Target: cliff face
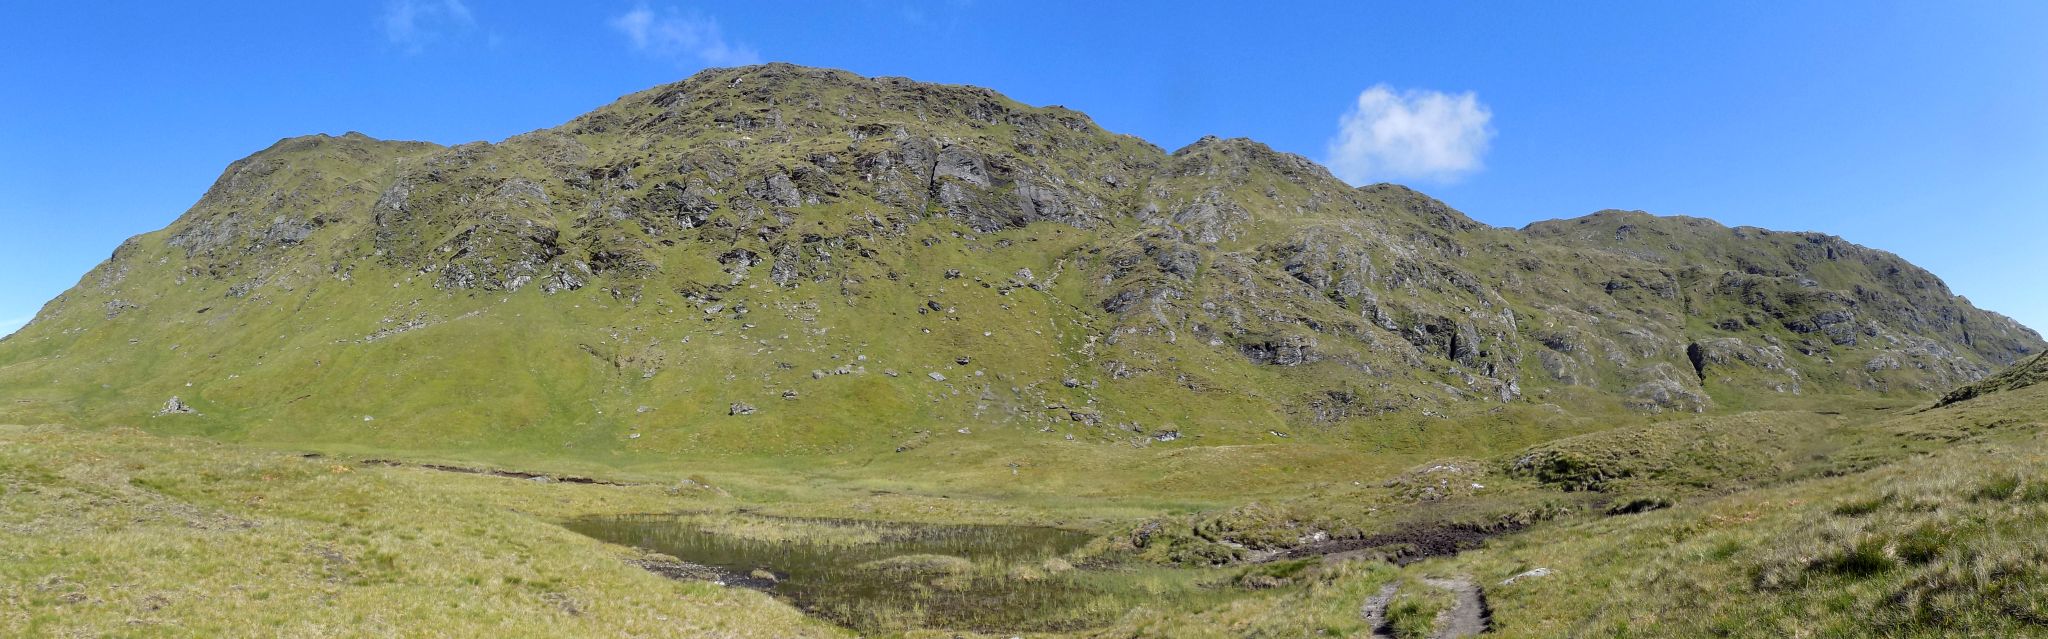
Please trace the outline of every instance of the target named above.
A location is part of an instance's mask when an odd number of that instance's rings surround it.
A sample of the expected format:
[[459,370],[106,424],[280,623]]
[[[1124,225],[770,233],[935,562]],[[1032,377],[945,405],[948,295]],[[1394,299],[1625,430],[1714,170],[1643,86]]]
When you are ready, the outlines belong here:
[[991,91],[780,65],[715,70],[630,96],[554,129],[460,147],[323,136],[289,139],[231,166],[200,202],[168,228],[133,238],[0,348],[0,420],[123,423],[150,418],[174,394],[193,410],[151,424],[226,436],[416,447],[562,448],[827,454],[912,445],[923,432],[988,427],[1087,440],[1179,445],[1259,441],[1278,433],[1482,413],[1507,404],[1580,413],[1698,411],[1834,395],[1928,396],[2040,352],[2040,335],[1954,296],[1938,278],[1892,255],[1832,238],[1614,211],[1514,230],[1487,227],[1423,194],[1393,184],[1350,188],[1313,163],[1246,140],[1204,139],[1172,153],[1101,129],[1076,111],[1024,106]]

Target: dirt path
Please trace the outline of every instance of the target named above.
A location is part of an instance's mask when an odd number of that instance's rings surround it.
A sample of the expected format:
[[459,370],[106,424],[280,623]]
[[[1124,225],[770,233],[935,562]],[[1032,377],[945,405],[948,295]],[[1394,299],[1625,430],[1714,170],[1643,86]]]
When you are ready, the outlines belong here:
[[[1433,622],[1434,632],[1431,639],[1456,639],[1475,636],[1487,631],[1489,614],[1482,590],[1470,580],[1427,578],[1423,582],[1432,587],[1453,593],[1455,601],[1452,607],[1441,612]],[[1388,608],[1397,592],[1398,583],[1389,583],[1362,604],[1360,614],[1370,629],[1372,639],[1392,639],[1391,628],[1386,617]]]
[[1457,599],[1453,607],[1439,614],[1435,621],[1433,639],[1453,639],[1475,636],[1488,630],[1488,612],[1483,593],[1478,586],[1469,580],[1427,578],[1423,581],[1430,586],[1452,592]]
[[1371,633],[1371,639],[1393,639],[1387,628],[1388,624],[1386,618],[1387,609],[1398,588],[1398,583],[1389,583],[1382,587],[1378,593],[1366,600],[1362,606],[1360,612],[1361,616],[1367,623]]

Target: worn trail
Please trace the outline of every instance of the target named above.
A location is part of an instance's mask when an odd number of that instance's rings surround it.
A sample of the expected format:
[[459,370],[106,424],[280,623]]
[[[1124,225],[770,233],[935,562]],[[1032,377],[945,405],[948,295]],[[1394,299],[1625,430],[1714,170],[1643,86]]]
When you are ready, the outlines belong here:
[[1423,580],[1429,586],[1453,592],[1457,600],[1452,607],[1439,614],[1434,624],[1436,632],[1432,635],[1433,639],[1453,639],[1478,635],[1487,631],[1489,615],[1482,590],[1471,581],[1463,579],[1442,579],[1431,578]]
[[[1480,635],[1488,630],[1490,613],[1485,602],[1483,591],[1470,580],[1460,579],[1427,578],[1422,581],[1431,587],[1452,592],[1455,597],[1454,605],[1440,613],[1433,621],[1432,639],[1455,639]],[[1363,602],[1360,611],[1361,618],[1369,625],[1371,639],[1393,639],[1392,629],[1386,614],[1399,588],[1398,583],[1389,583]]]
[[1371,633],[1371,639],[1393,639],[1389,631],[1386,616],[1387,609],[1398,588],[1398,583],[1389,583],[1384,586],[1374,595],[1366,599],[1361,608],[1361,616],[1367,623]]

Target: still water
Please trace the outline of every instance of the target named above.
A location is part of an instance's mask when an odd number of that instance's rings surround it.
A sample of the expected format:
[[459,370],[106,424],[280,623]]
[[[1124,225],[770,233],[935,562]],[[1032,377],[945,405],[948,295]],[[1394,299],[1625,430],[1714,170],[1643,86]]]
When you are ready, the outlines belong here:
[[848,520],[779,518],[750,515],[632,515],[585,518],[566,523],[571,530],[605,541],[646,549],[719,570],[727,583],[761,588],[805,611],[864,632],[886,632],[917,627],[991,632],[1069,630],[1102,622],[1110,612],[1078,571],[1058,558],[1092,538],[1084,533],[1047,527],[913,524]]

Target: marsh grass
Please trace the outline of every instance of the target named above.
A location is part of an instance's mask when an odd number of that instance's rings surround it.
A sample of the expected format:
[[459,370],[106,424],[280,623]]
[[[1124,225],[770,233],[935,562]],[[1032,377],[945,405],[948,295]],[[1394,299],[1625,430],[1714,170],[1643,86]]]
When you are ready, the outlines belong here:
[[[1088,534],[1034,527],[964,525],[762,516],[746,513],[695,513],[676,516],[641,515],[583,518],[567,523],[571,529],[604,540],[631,545],[739,575],[772,574],[776,580],[760,587],[799,608],[867,634],[897,634],[922,629],[998,632],[1070,631],[1107,625],[1142,602],[1172,601],[1171,609],[1189,610],[1239,594],[1203,581],[1208,571],[1147,565],[1076,567],[1063,557],[1089,539]],[[1290,576],[1309,566],[1300,562],[1284,566]]]
[[844,525],[809,519],[782,517],[774,518],[742,514],[705,513],[683,515],[675,519],[679,524],[693,526],[723,536],[770,543],[802,543],[812,545],[851,546],[881,543],[887,535],[904,533],[903,528],[879,523],[867,525]]
[[[1305,482],[1295,491],[1232,503],[1169,495],[1075,496],[962,489],[876,469],[829,468],[807,475],[770,463],[742,460],[692,467],[556,459],[547,470],[643,482],[626,486],[574,485],[361,464],[348,454],[314,459],[283,451],[120,429],[0,426],[0,636],[129,635],[403,635],[426,627],[447,635],[849,636],[849,632],[758,592],[663,579],[626,563],[640,552],[591,540],[555,525],[594,513],[675,512],[750,544],[813,544],[838,551],[883,546],[904,524],[839,525],[853,519],[930,524],[1058,524],[1101,536],[1072,552],[989,558],[943,550],[945,571],[890,572],[895,588],[930,601],[997,585],[1061,584],[1020,603],[1042,635],[1114,638],[1363,636],[1358,605],[1391,580],[1464,573],[1486,588],[1498,637],[2036,636],[2048,629],[2048,546],[2048,440],[2041,436],[2048,389],[2030,387],[1921,413],[1867,411],[1846,416],[1737,415],[1634,426],[1559,443],[1596,482],[1559,481],[1514,469],[1524,454],[1508,451],[1458,479],[1485,487],[1438,500],[1395,481]],[[1400,567],[1374,561],[1286,561],[1218,568],[1173,563],[1171,549],[1234,548],[1224,542],[1293,543],[1312,534],[1367,535],[1421,523],[1496,522],[1515,517],[1529,527],[1458,554]],[[868,617],[869,636],[976,637],[1009,623],[986,619],[947,630],[930,630],[934,605],[851,606],[835,614]],[[1412,587],[1393,614],[1413,636],[1433,614],[1432,588]],[[1638,495],[1670,500],[1670,506],[1617,518],[1599,506]],[[1503,585],[1500,581],[1538,566],[1552,573]],[[1389,465],[1381,479],[1416,465]],[[669,490],[690,474],[690,490]]]
[[1850,500],[1835,507],[1832,512],[1838,516],[1849,517],[1858,517],[1872,514],[1893,503],[1897,496],[1887,493],[1873,497]]
[[2022,481],[2018,473],[2002,473],[1993,476],[1982,482],[1970,496],[1971,500],[1982,501],[2003,501],[2013,498],[2021,486]]

